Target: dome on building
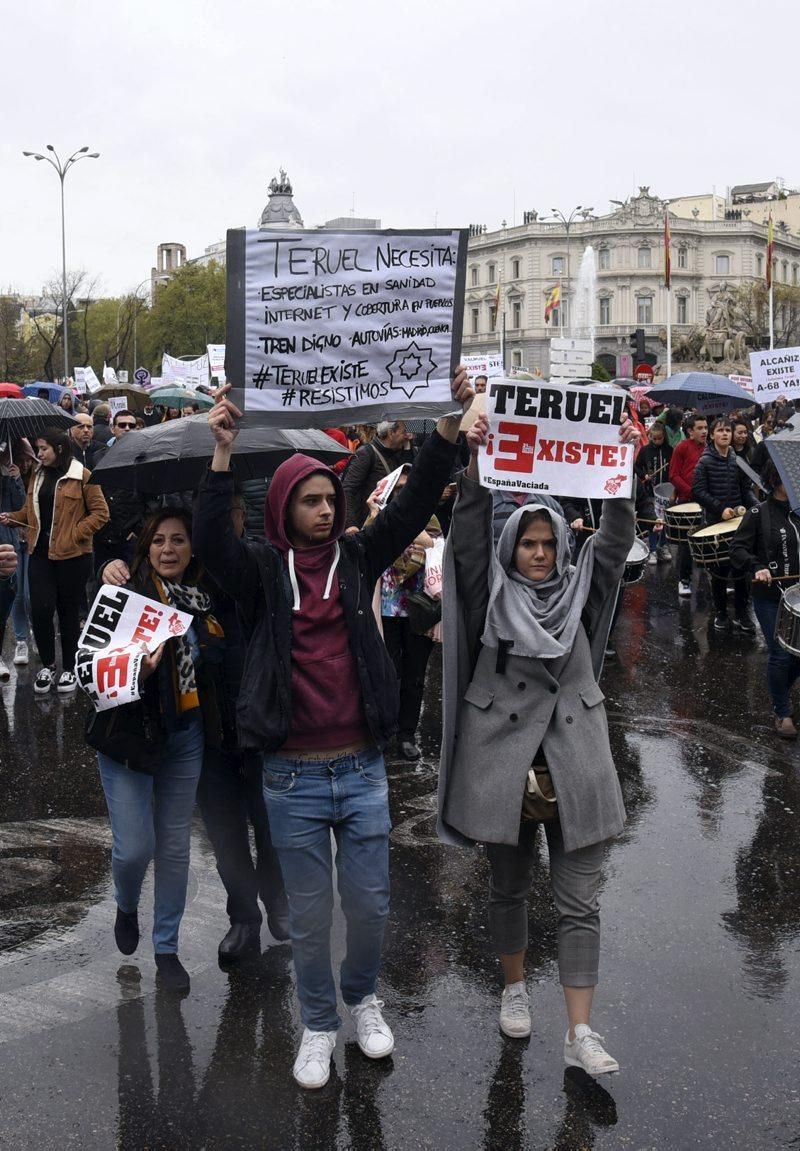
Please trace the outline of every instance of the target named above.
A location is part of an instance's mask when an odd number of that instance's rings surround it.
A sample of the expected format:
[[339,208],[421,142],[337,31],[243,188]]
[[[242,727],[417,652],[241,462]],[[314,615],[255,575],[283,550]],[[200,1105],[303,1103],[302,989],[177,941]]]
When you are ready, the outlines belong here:
[[273,178],[269,185],[269,198],[267,204],[262,213],[258,224],[259,230],[288,229],[302,229],[304,226],[302,218],[292,199],[293,192],[291,183],[286,172],[281,168],[278,178]]

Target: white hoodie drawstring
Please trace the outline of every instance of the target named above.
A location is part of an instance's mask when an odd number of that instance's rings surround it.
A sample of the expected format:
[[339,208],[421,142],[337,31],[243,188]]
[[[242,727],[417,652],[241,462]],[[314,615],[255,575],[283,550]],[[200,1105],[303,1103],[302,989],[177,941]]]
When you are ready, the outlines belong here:
[[290,548],[288,554],[288,565],[290,580],[293,592],[293,611],[299,611],[301,603],[300,598],[300,592],[295,570],[294,557],[294,551]]
[[[288,554],[288,565],[290,581],[293,593],[293,611],[299,611],[301,606],[300,591],[295,569],[294,550],[290,548]],[[328,576],[323,597],[327,601],[330,597],[333,579],[339,562],[341,552],[337,541],[335,547],[334,558]]]
[[340,557],[340,548],[337,540],[335,547],[335,553],[333,562],[329,572],[323,597],[324,600],[329,600],[333,579]]

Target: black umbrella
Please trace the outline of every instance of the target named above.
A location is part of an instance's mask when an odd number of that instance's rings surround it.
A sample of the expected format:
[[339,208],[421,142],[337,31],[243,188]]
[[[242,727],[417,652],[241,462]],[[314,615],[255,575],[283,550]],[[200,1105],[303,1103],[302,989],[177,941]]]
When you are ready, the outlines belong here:
[[22,399],[0,399],[0,443],[9,443],[21,438],[26,438],[32,441],[46,429],[55,427],[66,430],[75,424],[74,418],[45,399],[31,397]]
[[768,454],[776,466],[787,495],[791,509],[796,512],[800,507],[800,430],[789,424],[786,429],[768,436],[765,441]]
[[[215,442],[204,414],[170,421],[141,430],[129,432],[109,449],[92,473],[92,480],[107,487],[134,490],[144,494],[161,494],[195,489],[203,476],[214,452]],[[299,451],[330,464],[352,454],[322,431],[314,429],[279,429],[257,426],[242,429],[234,442],[232,468],[238,479],[262,478],[272,474],[281,462]]]

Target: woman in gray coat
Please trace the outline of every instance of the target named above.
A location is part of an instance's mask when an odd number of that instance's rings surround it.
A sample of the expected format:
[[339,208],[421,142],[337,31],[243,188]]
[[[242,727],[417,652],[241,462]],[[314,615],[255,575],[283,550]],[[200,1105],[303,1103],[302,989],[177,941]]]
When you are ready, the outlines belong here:
[[[539,823],[544,825],[549,850],[551,883],[558,916],[558,959],[569,1024],[564,1051],[566,1063],[596,1075],[619,1070],[589,1023],[599,957],[599,890],[604,843],[621,832],[626,814],[611,754],[602,692],[597,683],[619,583],[634,536],[634,504],[625,498],[605,501],[599,528],[582,550],[576,566],[571,566],[566,522],[546,506],[524,505],[509,518],[495,551],[492,542],[492,495],[478,483],[477,452],[488,431],[484,416],[468,434],[472,460],[461,481],[445,558],[444,609],[444,725],[439,790],[439,834],[447,843],[484,843],[491,869],[489,928],[505,977],[499,1025],[507,1036],[526,1037],[532,1027],[523,970],[527,941],[527,905]],[[627,420],[619,431],[622,442],[635,442],[639,434]]]

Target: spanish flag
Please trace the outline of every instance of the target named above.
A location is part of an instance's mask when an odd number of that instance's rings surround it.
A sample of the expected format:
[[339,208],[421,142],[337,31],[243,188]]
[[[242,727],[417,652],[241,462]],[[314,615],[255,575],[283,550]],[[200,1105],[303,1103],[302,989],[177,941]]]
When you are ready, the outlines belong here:
[[774,227],[772,213],[770,212],[768,220],[767,245],[766,285],[768,290],[772,287],[773,277],[774,243]]
[[501,291],[501,282],[498,278],[493,308],[494,309],[493,322],[493,330],[496,329],[499,315]]
[[561,298],[561,285],[557,284],[552,290],[547,298],[544,315],[544,319],[546,324],[550,322],[551,315],[556,308],[560,306]]
[[666,211],[664,219],[664,281],[666,289],[669,290],[671,282],[671,255],[670,253],[671,239],[669,219],[669,213]]

